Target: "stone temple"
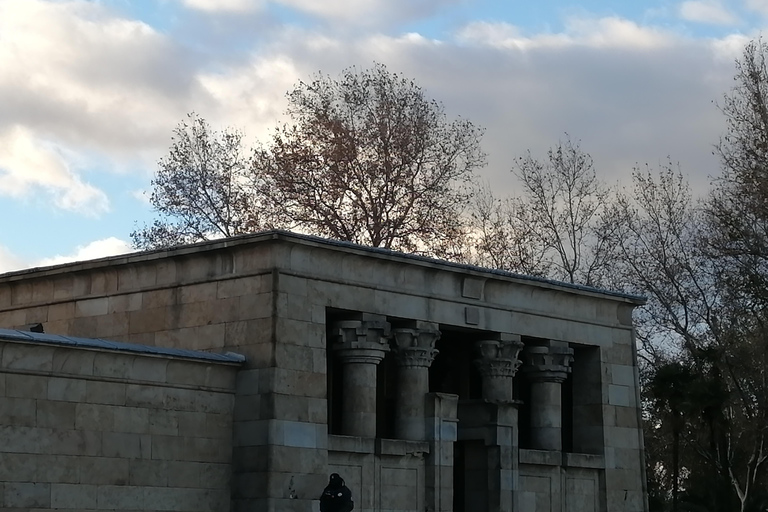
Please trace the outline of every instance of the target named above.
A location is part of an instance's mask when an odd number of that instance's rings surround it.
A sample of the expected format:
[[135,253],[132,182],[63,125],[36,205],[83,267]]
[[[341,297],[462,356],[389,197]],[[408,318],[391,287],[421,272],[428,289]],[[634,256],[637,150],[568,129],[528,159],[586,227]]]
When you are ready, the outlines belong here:
[[318,511],[318,498],[331,472],[339,472],[353,492],[355,510],[391,512],[646,512],[643,445],[632,312],[642,298],[282,232],[274,231],[171,249],[10,273],[0,276],[0,505],[3,510],[263,511],[267,512]]

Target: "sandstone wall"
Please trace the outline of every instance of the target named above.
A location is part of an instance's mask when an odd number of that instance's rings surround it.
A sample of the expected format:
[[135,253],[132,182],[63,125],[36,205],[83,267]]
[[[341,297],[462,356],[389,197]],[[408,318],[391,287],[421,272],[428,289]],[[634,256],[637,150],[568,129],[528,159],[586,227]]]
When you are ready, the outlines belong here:
[[216,512],[230,510],[233,393],[238,365],[141,353],[8,340],[0,333],[0,506],[7,511],[38,510],[87,511],[108,510]]

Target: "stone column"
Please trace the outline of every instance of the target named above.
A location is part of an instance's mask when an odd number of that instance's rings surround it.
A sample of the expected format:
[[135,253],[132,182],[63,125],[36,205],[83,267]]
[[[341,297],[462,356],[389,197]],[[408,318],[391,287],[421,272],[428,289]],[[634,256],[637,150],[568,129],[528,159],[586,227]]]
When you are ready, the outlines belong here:
[[570,364],[573,359],[573,350],[569,348],[566,342],[555,341],[554,340],[526,345],[524,353],[525,365],[523,369],[530,382],[531,445],[534,449],[562,451],[562,404],[561,385],[571,371]]
[[482,340],[475,343],[480,353],[480,358],[475,361],[482,377],[482,395],[485,400],[497,403],[513,403],[513,378],[521,363],[518,356],[523,346],[519,335],[500,333],[497,339]]
[[395,409],[395,436],[399,439],[421,441],[425,439],[425,398],[429,390],[429,368],[438,352],[434,347],[440,335],[437,324],[420,321],[414,321],[407,327],[393,328],[393,339],[399,370],[397,403]]
[[343,382],[342,415],[342,431],[344,435],[372,438],[376,436],[376,403],[377,367],[389,349],[387,342],[390,326],[383,316],[362,314],[359,320],[347,320],[335,322],[331,328],[334,339],[333,350],[342,364]]

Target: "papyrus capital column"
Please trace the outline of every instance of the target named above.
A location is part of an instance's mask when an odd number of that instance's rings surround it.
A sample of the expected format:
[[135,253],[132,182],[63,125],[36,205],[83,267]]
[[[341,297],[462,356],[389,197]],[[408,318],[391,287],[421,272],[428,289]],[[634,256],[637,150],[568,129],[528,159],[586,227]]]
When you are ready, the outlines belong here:
[[359,319],[337,321],[332,325],[333,349],[336,356],[342,364],[343,380],[342,421],[342,434],[363,437],[376,437],[376,400],[377,366],[389,351],[388,339],[390,332],[390,325],[383,316],[365,314],[361,314]]
[[409,440],[425,440],[425,398],[429,390],[429,368],[438,352],[434,345],[440,337],[440,332],[437,324],[420,321],[413,321],[404,326],[393,329],[393,345],[397,357],[399,376],[397,401],[395,411],[395,434],[397,438]]
[[480,340],[476,343],[480,356],[475,363],[482,377],[482,393],[485,400],[498,403],[513,403],[513,378],[521,363],[518,356],[523,346],[519,335],[500,333],[497,339]]
[[539,342],[527,345],[524,352],[525,365],[523,369],[530,382],[531,434],[531,440],[532,448],[536,449],[562,451],[562,392],[561,385],[571,371],[570,365],[573,360],[573,350],[564,342],[551,340],[544,342]]

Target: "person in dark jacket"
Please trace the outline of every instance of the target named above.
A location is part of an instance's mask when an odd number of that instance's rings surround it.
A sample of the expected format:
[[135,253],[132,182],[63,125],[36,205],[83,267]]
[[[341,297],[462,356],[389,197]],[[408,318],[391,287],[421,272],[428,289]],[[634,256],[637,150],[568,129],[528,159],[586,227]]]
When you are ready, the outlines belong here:
[[324,490],[320,498],[320,512],[349,512],[353,510],[354,506],[350,489],[345,484],[343,479],[336,472],[330,475],[329,483]]

